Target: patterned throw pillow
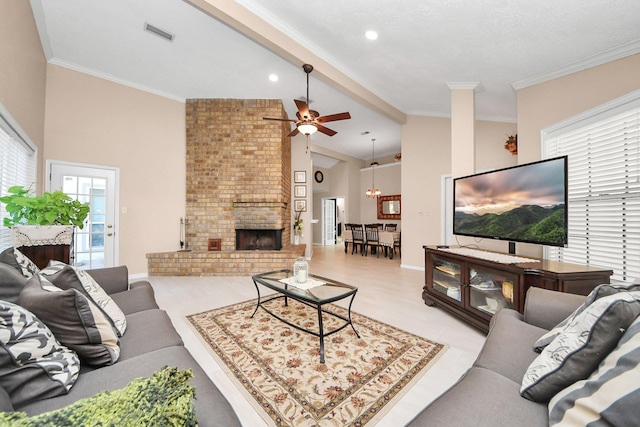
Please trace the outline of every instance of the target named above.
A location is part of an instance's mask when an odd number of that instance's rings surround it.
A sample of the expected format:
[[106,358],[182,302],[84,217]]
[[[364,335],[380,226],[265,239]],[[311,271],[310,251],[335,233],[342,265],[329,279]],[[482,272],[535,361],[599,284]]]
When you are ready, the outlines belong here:
[[23,276],[27,278],[31,278],[40,271],[36,264],[32,262],[32,261],[16,248],[9,248],[0,253],[0,262],[10,265],[20,271]]
[[123,312],[113,300],[91,276],[83,270],[68,265],[59,261],[52,260],[46,268],[40,272],[44,276],[56,286],[64,290],[71,289],[76,289],[88,297],[99,307],[100,307],[112,322],[118,332],[119,337],[123,336],[126,329],[126,318]]
[[606,357],[595,372],[588,379],[577,382],[556,394],[549,403],[549,425],[607,425],[623,427],[628,426],[637,426],[639,422],[638,413],[640,406],[640,342],[640,317],[638,317],[628,329],[620,340],[617,347]]
[[17,406],[67,393],[76,381],[79,372],[80,362],[76,354],[58,342],[48,327],[37,318],[34,314],[20,306],[4,301],[0,301],[0,385],[9,395],[13,404]]
[[567,326],[542,352],[530,365],[523,378],[520,392],[523,397],[536,402],[546,402],[561,390],[577,381],[587,378],[613,349],[624,332],[640,313],[640,292],[620,292],[596,300],[572,320]]
[[120,351],[117,334],[109,319],[91,300],[76,289],[62,290],[54,285],[41,275],[36,275],[27,282],[19,298],[20,305],[30,310],[47,325],[62,344],[77,352],[81,359],[88,364],[96,366],[111,365],[119,359]]
[[538,339],[534,345],[534,350],[539,352],[550,343],[581,313],[590,305],[595,301],[600,298],[615,294],[619,292],[623,292],[640,291],[640,283],[634,283],[630,284],[602,284],[593,289],[587,297],[583,304],[579,307],[570,315],[551,330]]

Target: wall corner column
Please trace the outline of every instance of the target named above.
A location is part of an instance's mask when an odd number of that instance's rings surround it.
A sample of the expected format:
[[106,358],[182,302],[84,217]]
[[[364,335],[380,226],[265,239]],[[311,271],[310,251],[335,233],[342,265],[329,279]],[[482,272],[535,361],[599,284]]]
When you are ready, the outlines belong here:
[[451,169],[452,177],[459,177],[475,173],[475,91],[479,84],[478,82],[465,82],[461,83],[446,83],[451,91]]

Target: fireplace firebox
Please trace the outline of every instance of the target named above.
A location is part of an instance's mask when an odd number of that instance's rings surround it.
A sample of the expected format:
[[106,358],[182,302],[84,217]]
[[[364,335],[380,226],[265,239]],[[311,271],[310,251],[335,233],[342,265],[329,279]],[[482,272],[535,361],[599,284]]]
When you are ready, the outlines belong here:
[[282,233],[284,229],[236,229],[236,250],[282,250]]

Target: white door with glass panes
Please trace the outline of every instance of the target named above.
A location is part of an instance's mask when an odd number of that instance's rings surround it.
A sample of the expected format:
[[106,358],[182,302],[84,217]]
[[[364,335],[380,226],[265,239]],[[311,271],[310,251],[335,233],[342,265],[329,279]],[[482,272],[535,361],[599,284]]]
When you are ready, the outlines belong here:
[[90,212],[83,228],[75,230],[73,251],[74,263],[77,267],[84,269],[91,269],[115,266],[117,259],[117,195],[117,186],[118,172],[117,168],[112,168],[75,164],[53,161],[48,161],[50,176],[48,184],[48,191],[60,190],[73,198],[90,204]]
[[324,210],[323,217],[324,232],[323,245],[336,245],[336,199],[323,199],[323,206]]

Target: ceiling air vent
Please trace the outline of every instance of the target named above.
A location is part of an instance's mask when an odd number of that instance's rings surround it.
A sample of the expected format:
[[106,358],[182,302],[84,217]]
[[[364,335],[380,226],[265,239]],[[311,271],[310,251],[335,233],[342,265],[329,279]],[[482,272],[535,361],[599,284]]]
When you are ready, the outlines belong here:
[[172,42],[175,36],[172,34],[159,28],[147,23],[145,23],[144,29],[149,32],[165,39]]

